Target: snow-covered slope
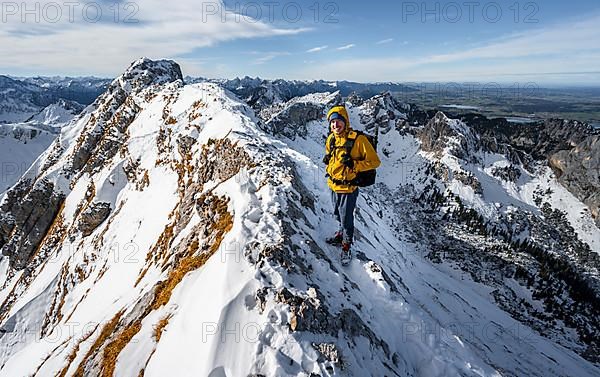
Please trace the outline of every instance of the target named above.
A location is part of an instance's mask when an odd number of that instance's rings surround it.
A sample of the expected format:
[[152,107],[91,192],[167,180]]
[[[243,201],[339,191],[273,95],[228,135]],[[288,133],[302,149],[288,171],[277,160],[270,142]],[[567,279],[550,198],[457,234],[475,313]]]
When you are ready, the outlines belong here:
[[84,106],[76,102],[56,98],[56,94],[49,92],[48,88],[38,86],[33,82],[16,80],[0,75],[0,200],[7,189],[11,187],[58,135],[60,128],[71,121],[83,110]]
[[28,123],[41,124],[59,128],[74,119],[78,114],[82,112],[85,106],[75,102],[61,99],[58,101],[48,106],[27,120]]
[[60,100],[56,103],[49,105],[23,123],[0,124],[0,200],[6,190],[16,183],[21,176],[31,165],[48,147],[54,140],[60,132],[60,128],[74,119],[83,110],[83,106],[74,102]]
[[14,185],[23,173],[28,169],[38,156],[48,148],[57,135],[57,131],[51,127],[39,127],[41,126],[25,123],[18,124],[0,124],[0,198],[2,198],[4,192]]
[[[425,254],[439,252],[417,238],[442,236],[447,223],[437,219],[437,211],[420,204],[415,194],[446,185],[427,172],[439,158],[422,152],[422,141],[415,133],[398,131],[411,122],[409,108],[390,104],[385,95],[359,106],[350,106],[353,125],[379,130],[379,149],[384,160],[377,186],[363,190],[356,215],[357,233],[356,258],[347,268],[340,265],[337,251],[323,242],[334,230],[321,160],[326,129],[315,108],[323,111],[335,95],[309,96],[271,114],[275,116],[260,122],[251,108],[214,82],[184,85],[179,67],[174,62],[139,59],[76,121],[64,127],[56,140],[2,201],[0,214],[1,282],[0,376],[40,375],[193,376],[503,376],[595,376],[600,369],[579,355],[583,343],[566,324],[567,335],[551,337],[532,328],[497,303],[489,281],[477,280],[446,263],[436,264]],[[270,125],[274,118],[291,117],[299,122],[304,114],[311,118],[293,134]],[[505,284],[526,297],[531,292],[516,279],[506,277]],[[448,234],[449,247],[469,232]],[[443,165],[463,164],[445,152]],[[466,131],[456,122],[454,131]]]

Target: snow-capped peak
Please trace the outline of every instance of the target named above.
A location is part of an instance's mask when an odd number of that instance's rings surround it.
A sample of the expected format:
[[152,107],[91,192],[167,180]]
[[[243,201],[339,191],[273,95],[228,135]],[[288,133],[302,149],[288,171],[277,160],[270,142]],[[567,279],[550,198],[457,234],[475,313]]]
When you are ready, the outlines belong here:
[[59,128],[69,122],[83,110],[85,106],[76,102],[60,99],[60,100],[46,107],[41,111],[26,121],[30,122]]
[[158,85],[179,80],[183,81],[182,73],[179,65],[175,62],[171,60],[160,60],[156,61],[143,57],[131,64],[123,74],[115,79],[110,86],[119,85],[127,91],[137,91],[145,88],[151,85]]

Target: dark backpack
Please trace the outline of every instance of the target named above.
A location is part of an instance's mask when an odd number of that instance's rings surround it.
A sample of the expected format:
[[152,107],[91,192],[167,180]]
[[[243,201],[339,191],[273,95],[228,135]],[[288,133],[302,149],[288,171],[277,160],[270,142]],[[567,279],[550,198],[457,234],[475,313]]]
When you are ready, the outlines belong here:
[[[351,185],[361,187],[366,187],[374,184],[376,180],[376,169],[360,172],[359,172],[353,180],[349,181],[341,181],[330,177],[335,184]],[[337,148],[345,148],[348,155],[350,155],[356,139],[361,135],[365,136],[368,141],[376,151],[377,143],[377,138],[371,135],[359,131],[355,131],[357,134],[356,138],[347,140],[344,146],[340,147],[335,147],[335,136],[332,136],[330,140],[330,154]],[[324,157],[324,163],[328,164],[329,162],[330,155]]]

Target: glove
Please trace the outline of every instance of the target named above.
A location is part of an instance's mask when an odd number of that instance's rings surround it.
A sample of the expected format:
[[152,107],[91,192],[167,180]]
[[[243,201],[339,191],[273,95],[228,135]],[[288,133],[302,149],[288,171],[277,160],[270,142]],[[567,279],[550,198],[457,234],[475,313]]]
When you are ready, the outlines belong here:
[[324,156],[323,160],[322,160],[325,165],[328,165],[330,160],[330,157],[332,157],[328,154]]
[[351,156],[347,154],[343,156],[342,160],[342,164],[347,167],[351,169],[355,168],[354,167],[354,161],[351,157]]

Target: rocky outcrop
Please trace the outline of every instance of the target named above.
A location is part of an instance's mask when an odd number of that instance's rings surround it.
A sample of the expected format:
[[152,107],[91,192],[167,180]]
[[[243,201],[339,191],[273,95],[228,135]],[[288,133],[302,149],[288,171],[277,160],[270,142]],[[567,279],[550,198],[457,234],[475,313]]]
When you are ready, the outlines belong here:
[[12,267],[18,270],[23,269],[40,245],[48,230],[55,220],[65,199],[65,194],[55,191],[53,182],[42,180],[29,188],[29,181],[22,181],[9,191],[6,198],[1,207],[0,222],[0,249],[3,255],[8,256]]
[[495,167],[492,170],[492,175],[503,180],[510,182],[515,182],[519,179],[521,175],[521,171],[513,165],[509,165],[511,166]]
[[221,140],[210,140],[202,149],[202,154],[195,168],[195,172],[199,182],[220,181],[224,181],[234,176],[243,168],[250,168],[254,164],[251,158],[245,150],[236,143],[232,143],[228,138]]
[[549,165],[556,174],[559,181],[566,188],[589,207],[592,214],[596,221],[596,223],[600,228],[600,215],[599,211],[600,205],[600,136],[596,135],[587,138],[570,150],[563,150],[554,154],[549,157]]
[[480,136],[485,145],[490,146],[492,153],[499,145],[506,144],[528,154],[535,160],[545,160],[551,155],[561,150],[568,150],[583,141],[592,131],[589,126],[581,122],[558,119],[550,119],[540,122],[523,124],[511,123],[503,118],[489,119],[481,114],[468,114],[459,118],[474,129]]
[[[543,217],[529,211],[515,210],[502,214],[492,222],[487,221],[477,210],[464,206],[463,202],[450,196],[444,196],[433,186],[417,199],[417,207],[411,200],[405,203],[392,200],[387,201],[394,209],[401,231],[409,229],[410,237],[420,244],[425,244],[423,250],[432,262],[446,264],[467,272],[473,280],[491,287],[497,304],[516,319],[542,334],[573,350],[592,362],[597,362],[600,307],[598,301],[600,286],[597,276],[600,260],[598,254],[579,238],[576,231],[570,224],[565,213],[551,208],[547,202],[538,204]],[[521,285],[517,289],[505,282],[508,277],[516,280]],[[430,211],[433,208],[447,208],[449,205],[455,208],[449,212]],[[522,295],[524,289],[531,291],[532,302]],[[396,198],[398,194],[382,191],[385,197]],[[565,325],[573,330],[565,332]],[[403,214],[410,211],[410,215]]]
[[[537,163],[545,161],[556,174],[559,182],[588,207],[600,228],[600,217],[600,151],[599,132],[587,124],[576,121],[557,119],[550,119],[540,122],[523,124],[511,123],[502,118],[491,119],[479,114],[462,115],[461,119],[479,134],[481,147],[486,151],[505,155],[510,162],[516,165],[521,165],[526,169],[532,171]],[[426,126],[423,133],[424,149],[439,151],[441,147],[435,138],[447,136],[444,130],[432,129]],[[512,168],[494,169],[492,174],[508,181],[514,181],[519,178],[520,172]]]
[[402,104],[395,100],[389,91],[375,96],[365,101],[360,107],[360,115],[361,123],[365,125],[365,130],[371,133],[375,133],[380,132],[384,134],[397,127],[406,120],[405,113],[407,109],[407,105]]
[[473,162],[477,159],[474,153],[480,148],[479,138],[470,127],[458,120],[454,119],[450,119],[442,112],[438,112],[422,129],[417,132],[417,135],[421,141],[421,150],[433,153],[435,157],[440,157],[446,152],[460,159],[467,161]]
[[340,102],[341,98],[338,93],[331,94],[327,92],[296,98],[288,102],[263,109],[258,115],[264,122],[263,129],[268,132],[274,135],[281,135],[293,140],[297,136],[306,137],[307,133],[307,123],[314,121],[323,119],[328,108],[334,104]]
[[379,338],[354,310],[349,308],[341,310],[337,315],[332,314],[314,288],[309,289],[306,297],[295,295],[285,287],[276,294],[275,301],[290,306],[290,312],[289,327],[291,331],[306,331],[318,334],[328,334],[335,337],[342,331],[350,338],[362,336],[369,340],[370,344],[375,347],[379,347],[385,352],[386,356],[391,357],[388,344]]
[[319,361],[324,362],[322,361],[326,360],[330,361],[342,369],[344,368],[344,365],[341,352],[340,351],[335,344],[331,343],[312,343],[313,347],[319,352],[321,360]]
[[81,215],[78,228],[82,232],[83,236],[88,236],[103,222],[107,219],[110,214],[111,210],[110,203],[100,202],[96,203],[92,203]]
[[479,180],[472,174],[468,172],[459,171],[454,173],[454,178],[466,186],[471,187],[475,193],[480,195],[483,194],[483,189],[481,184]]
[[294,103],[283,111],[266,122],[266,127],[271,133],[285,136],[293,140],[297,135],[305,138],[307,132],[306,128],[306,124],[310,121],[322,119],[323,117],[324,106],[313,103]]
[[129,68],[118,78],[112,82],[107,91],[112,92],[120,87],[128,93],[137,92],[146,88],[151,85],[161,85],[179,80],[183,82],[183,78],[180,67],[177,63],[171,60],[160,60],[156,61],[146,58],[140,58],[131,64]]
[[447,118],[442,112],[438,112],[417,134],[422,143],[422,150],[433,153],[439,158],[445,150],[457,157],[467,161],[472,157],[470,152],[480,148],[488,152],[502,154],[514,165],[507,167],[493,169],[492,174],[504,180],[514,182],[519,179],[521,173],[517,166],[522,165],[526,170],[531,170],[542,161],[546,161],[556,174],[559,182],[581,201],[588,206],[599,227],[600,225],[600,134],[588,125],[580,122],[558,119],[550,119],[540,122],[525,124],[511,123],[502,118],[491,119],[479,114],[469,114],[461,116],[461,121]]

